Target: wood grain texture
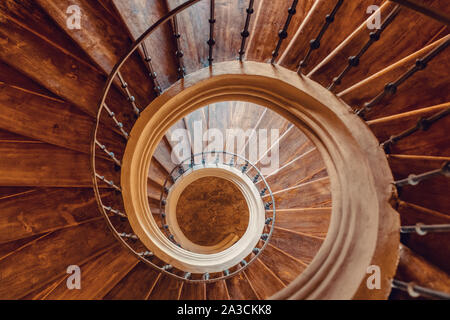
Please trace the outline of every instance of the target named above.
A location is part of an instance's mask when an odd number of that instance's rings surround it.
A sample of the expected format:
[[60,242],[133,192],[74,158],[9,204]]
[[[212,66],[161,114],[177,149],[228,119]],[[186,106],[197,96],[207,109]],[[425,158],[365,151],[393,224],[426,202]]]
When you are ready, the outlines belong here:
[[299,185],[291,189],[282,190],[274,194],[276,205],[278,209],[307,208],[328,207],[331,200],[331,195],[329,178],[325,177],[314,181]]
[[[312,53],[308,66],[302,71],[306,74],[310,72],[314,67],[326,57],[349,35],[369,17],[366,13],[367,8],[371,5],[380,5],[384,0],[363,0],[359,1],[344,1],[336,15],[335,19],[322,39],[320,48]],[[280,64],[292,70],[296,70],[300,62],[304,57],[309,47],[310,40],[315,39],[319,32],[325,22],[325,16],[331,13],[337,2],[336,0],[319,0],[313,5],[310,12],[296,33],[284,56],[280,58]]]
[[[391,153],[396,154],[417,155],[450,156],[450,143],[448,137],[447,129],[450,125],[450,116],[446,117],[436,122],[426,131],[419,130],[411,135],[397,142],[391,146]],[[440,105],[424,108],[413,111],[395,115],[390,117],[382,118],[369,122],[369,125],[372,131],[377,137],[381,144],[386,141],[392,136],[397,135],[410,128],[415,127],[420,118],[428,118],[450,107],[449,102]]]
[[[152,60],[152,65],[157,75],[157,79],[162,88],[167,88],[174,82],[176,82],[178,77],[176,69],[177,64],[175,55],[176,49],[172,40],[173,34],[170,24],[166,23],[158,28],[145,42],[146,47]],[[132,38],[135,40],[141,36],[146,30],[167,12],[167,7],[164,1],[151,1],[131,0],[129,1],[113,0],[113,4],[127,28]]]
[[48,189],[40,189],[11,198],[0,200],[0,243],[8,242],[52,231],[61,228],[76,226],[80,223],[92,219],[101,218],[94,196],[92,189],[70,188],[50,188]]
[[177,220],[182,232],[188,239],[196,244],[204,246],[214,246],[229,238],[235,239],[227,245],[230,246],[240,239],[247,229],[249,220],[249,211],[247,203],[242,193],[235,184],[227,180],[216,177],[205,177],[194,181],[183,191],[178,200],[176,210]]
[[120,246],[115,246],[114,248],[104,253],[94,260],[80,266],[82,274],[81,290],[69,290],[65,280],[46,297],[47,300],[77,300],[81,299],[86,300],[100,300],[137,264],[138,260],[134,257],[125,249]]
[[[433,210],[446,214],[450,214],[450,204],[448,200],[448,191],[450,187],[450,180],[442,175],[422,182],[415,186],[405,186],[401,188],[399,195],[401,200],[408,202]],[[435,158],[422,156],[412,157],[397,155],[391,155],[388,159],[395,180],[407,178],[411,173],[418,174],[441,168],[442,164],[449,158]]]
[[185,282],[183,286],[182,291],[180,296],[180,300],[206,300],[206,293],[205,284],[197,284],[193,283]]
[[[429,233],[425,236],[421,236],[416,234],[408,234],[403,237],[403,243],[407,246],[430,262],[449,274],[450,274],[450,247],[442,244],[449,243],[450,239],[449,233]],[[434,211],[406,202],[400,202],[397,210],[400,215],[402,225],[414,225],[418,223],[429,224],[450,224],[450,216]]]
[[[4,129],[34,139],[88,154],[90,153],[90,147],[92,131],[94,124],[93,119],[81,112],[76,108],[66,103],[47,99],[37,95],[29,93],[13,87],[0,85],[0,107],[2,111],[0,115],[0,126]],[[99,134],[99,139],[102,143],[107,145],[109,150],[114,152],[120,158],[123,152],[121,144],[122,137],[109,129],[103,130]],[[106,157],[104,153],[98,153],[99,156]]]
[[206,284],[206,299],[209,300],[229,300],[229,297],[225,281],[223,280],[221,281],[217,281],[212,283]]
[[400,246],[400,261],[396,278],[406,282],[413,281],[418,285],[444,292],[450,293],[450,276],[435,266],[429,263],[422,257],[418,255],[405,246]]
[[[9,143],[0,143],[0,153],[3,155],[0,164],[0,184],[4,186],[36,186],[59,187],[92,187],[92,176],[90,170],[90,165],[89,156],[76,152],[45,144],[23,143],[19,144]],[[110,180],[112,179],[117,183],[121,182],[117,171],[115,172],[110,161],[102,160],[97,160],[97,170],[106,176]],[[107,186],[100,183],[101,186]]]
[[258,298],[254,290],[250,284],[247,277],[244,273],[240,273],[233,277],[226,280],[227,288],[229,295],[231,300],[257,300]]
[[151,300],[176,300],[179,298],[182,287],[183,282],[176,279],[170,276],[166,275],[161,275],[151,293],[148,299]]
[[254,262],[244,271],[249,281],[257,294],[259,299],[266,299],[285,287],[282,281],[274,275],[274,273],[258,259]]
[[[208,46],[206,42],[209,38],[209,23],[208,23],[210,7],[209,6],[209,1],[200,1],[200,2],[189,8],[177,15],[179,34],[180,32],[181,49],[184,53],[183,60],[188,74],[204,67],[207,65],[208,53]],[[184,0],[166,0],[168,4],[168,9],[171,10],[184,3]]]
[[266,177],[266,181],[270,186],[272,191],[275,192],[299,185],[308,181],[313,181],[322,177],[317,174],[324,169],[325,165],[321,156],[317,149],[311,149],[279,169]]
[[[450,68],[450,56],[447,48],[433,59],[428,65],[426,69],[416,73],[399,87],[395,95],[386,97],[379,103],[366,113],[366,119],[371,120],[423,108],[423,106],[430,106],[442,104],[450,101],[449,85],[446,77],[442,77],[441,71]],[[414,53],[392,65],[369,77],[363,81],[343,91],[339,95],[345,102],[354,108],[360,108],[365,103],[371,100],[384,90],[385,85],[396,80],[415,64],[415,62],[418,58],[422,58],[434,48],[435,48],[444,41],[450,38],[449,34],[424,48]]]
[[310,263],[319,249],[324,239],[322,239],[301,234],[282,229],[275,228],[270,243],[275,247],[306,263]]
[[293,231],[312,235],[320,237],[325,237],[327,233],[331,217],[331,208],[308,208],[306,209],[278,210],[276,216],[276,226]]
[[[351,69],[343,79],[341,85],[337,86],[337,92],[341,91],[378,72],[427,45],[429,40],[442,29],[442,24],[421,14],[403,7],[395,19],[383,32],[379,40],[374,43],[362,57],[358,66]],[[339,75],[348,66],[348,57],[356,55],[369,39],[370,32],[375,31],[368,28],[365,21],[323,61],[309,74],[311,78],[326,87],[332,82],[333,78]],[[396,3],[387,2],[381,8],[381,18],[383,22],[388,15],[394,8]],[[427,1],[427,5],[440,4],[441,7],[445,6],[442,0]],[[410,30],[417,30],[420,29],[420,33],[411,32]],[[389,51],[384,49],[389,47]]]
[[276,276],[286,285],[290,283],[306,269],[306,264],[303,263],[295,259],[274,247],[269,245],[266,248],[260,256],[259,258],[267,267],[271,269]]
[[48,282],[54,281],[66,273],[66,268],[72,264],[81,265],[91,256],[97,252],[110,246],[116,241],[103,221],[101,220],[80,225],[76,227],[65,229],[51,233],[35,241],[12,254],[0,260],[0,268],[2,276],[2,286],[0,286],[0,296],[3,299],[16,299],[26,295],[38,287]]
[[[260,12],[254,17],[255,21],[253,25],[252,36],[249,41],[246,58],[252,60],[262,62],[268,62],[272,57],[272,51],[274,50],[279,39],[278,32],[283,29],[288,15],[288,9],[292,6],[292,1],[279,1],[261,0],[261,5]],[[311,8],[315,0],[299,1],[296,9],[296,13],[292,18],[291,22],[287,30],[288,36],[284,41],[280,49],[280,57],[294,37],[295,34]]]

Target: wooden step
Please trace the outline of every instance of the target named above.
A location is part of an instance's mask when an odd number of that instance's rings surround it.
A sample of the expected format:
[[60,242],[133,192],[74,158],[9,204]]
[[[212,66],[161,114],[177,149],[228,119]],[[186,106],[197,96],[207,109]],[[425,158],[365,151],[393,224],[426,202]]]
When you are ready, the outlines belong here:
[[254,290],[249,282],[248,278],[244,273],[240,273],[235,276],[226,280],[227,288],[229,295],[231,300],[257,300],[258,298]]
[[[272,59],[272,53],[276,46],[279,39],[278,32],[283,29],[288,15],[288,9],[292,6],[292,1],[261,1],[258,5],[255,13],[252,18],[254,21],[251,29],[245,58],[252,61],[267,62]],[[288,36],[283,42],[280,48],[279,56],[281,56],[292,39],[313,5],[314,1],[308,0],[299,2],[296,8],[296,14],[292,16],[291,22],[287,31]]]
[[331,216],[331,207],[329,208],[311,208],[299,209],[277,210],[276,217],[276,226],[293,231],[301,233],[308,234],[319,237],[325,237],[327,233]]
[[[441,31],[444,25],[415,11],[402,7],[400,11],[393,21],[382,33],[379,40],[375,42],[361,58],[358,66],[351,69],[342,80],[342,83],[335,88],[337,93],[357,83],[415,52],[427,45],[432,38]],[[334,77],[337,77],[348,65],[348,61],[349,57],[357,55],[370,39],[369,34],[375,30],[367,28],[367,23],[365,20],[362,24],[317,66],[307,75],[312,79],[327,87],[332,83]],[[384,21],[397,5],[395,2],[385,2],[381,8],[381,21]],[[435,5],[440,3],[440,1],[428,1],[428,5]],[[417,30],[420,29],[420,33],[413,33],[409,30]]]
[[169,174],[176,165],[177,159],[176,157],[172,157],[172,150],[170,145],[164,136],[162,140],[161,140],[157,146],[156,150],[154,152],[153,156],[164,168],[167,174]]
[[[127,51],[131,46],[131,41],[124,25],[107,11],[100,3],[83,0],[75,0],[70,4],[77,5],[83,13],[84,26],[75,32],[67,29],[67,4],[63,3],[52,3],[42,0],[37,1],[47,13],[51,16],[61,29],[65,30],[68,34],[91,58],[100,68],[105,74],[109,74],[114,66]],[[145,65],[138,53],[134,53],[123,66],[120,71],[125,80],[129,84],[129,89],[136,98],[136,104],[144,108],[151,100],[154,96],[153,85],[151,79],[147,74]]]
[[270,245],[268,245],[260,256],[259,259],[286,285],[290,284],[291,282],[305,270],[307,265],[303,262],[296,259],[277,248]]
[[[0,14],[6,18],[0,26],[0,37],[8,40],[2,47],[0,54],[0,59],[11,66],[32,79],[56,95],[73,104],[91,116],[95,117],[99,102],[105,82],[104,75],[95,67],[78,58],[57,44],[48,41],[40,35],[9,17],[9,13],[0,10]],[[110,91],[107,102],[111,109],[122,119],[132,118],[132,110],[122,111],[122,106],[128,103],[122,93],[113,87]]]
[[180,281],[173,277],[168,275],[162,274],[159,278],[156,284],[150,294],[148,298],[150,300],[177,300],[180,295],[183,283],[184,282]]
[[[167,88],[172,84],[178,80],[176,56],[175,55],[176,49],[172,40],[173,35],[169,24],[166,23],[157,29],[145,42],[146,48],[152,61],[152,66],[157,75],[157,81],[162,89]],[[164,1],[145,3],[135,0],[131,0],[126,2],[119,0],[113,0],[112,2],[128,30],[132,39],[136,40],[153,24],[160,18],[167,13],[167,7]]]
[[[450,153],[448,141],[448,137],[446,131],[450,124],[450,117],[448,116],[435,122],[427,131],[420,130],[407,137],[402,139],[391,146],[391,153],[397,154],[416,155],[448,156]],[[381,144],[390,139],[391,136],[395,136],[407,130],[416,126],[420,118],[428,118],[450,107],[450,102],[439,105],[416,110],[370,121],[368,123],[372,131],[377,137]]]
[[199,284],[195,283],[185,282],[183,285],[182,291],[180,296],[180,300],[206,300],[206,288],[204,283]]
[[[326,177],[291,188],[278,191],[274,193],[275,201],[277,209],[309,208],[329,207],[331,202],[331,194],[329,178]],[[269,199],[267,195],[265,199]]]
[[52,300],[97,300],[102,299],[113,288],[118,284],[120,280],[130,272],[137,264],[138,260],[130,254],[128,250],[118,245],[100,256],[93,261],[88,262],[80,266],[82,274],[81,281],[81,290],[68,290],[65,280],[49,294],[45,299]]
[[6,18],[35,34],[44,40],[68,54],[80,62],[95,68],[94,63],[86,53],[65,33],[39,5],[37,1],[29,0],[24,0],[19,2],[14,0],[4,0],[0,5],[0,14]]
[[318,251],[323,241],[323,238],[316,237],[287,230],[275,227],[272,237],[270,241],[271,245],[285,252],[306,264],[310,263]]
[[[178,121],[166,132],[165,137],[167,141],[170,145],[173,154],[177,161],[178,164],[190,157],[191,153],[191,149],[189,137],[186,127],[184,117]],[[185,148],[188,154],[183,154]]]
[[17,299],[26,295],[37,287],[56,280],[65,274],[68,266],[72,264],[82,265],[88,258],[97,252],[109,247],[117,241],[111,234],[104,221],[101,220],[82,224],[76,227],[64,229],[51,233],[32,242],[0,260],[0,270],[2,270],[2,285],[0,288],[0,295],[5,299]]
[[[414,251],[419,254],[431,263],[435,265],[444,271],[450,274],[450,247],[442,244],[450,242],[450,234],[445,232],[443,233],[429,233],[425,236],[421,236],[414,233],[412,234],[405,234],[402,238],[402,242]],[[402,225],[414,225],[418,223],[429,224],[450,224],[450,216],[406,202],[401,201],[396,209],[400,215]]]
[[[400,261],[395,278],[405,282],[413,282],[417,285],[444,292],[450,293],[450,276],[415,253],[405,246],[401,245],[400,248]],[[404,293],[393,290],[391,298],[401,297],[411,299],[411,298]]]
[[[3,155],[0,165],[0,185],[7,186],[36,186],[59,187],[92,187],[92,176],[90,170],[90,160],[88,155],[42,143],[21,143],[19,144],[3,142],[0,145],[0,151]],[[104,160],[97,160],[97,168],[98,172],[104,175],[109,179],[119,183],[120,179],[119,173],[115,171],[111,162]],[[106,187],[106,184],[100,183],[100,187]]]
[[[73,227],[90,220],[102,218],[99,212],[92,188],[48,188],[44,189],[36,189],[31,192],[1,200],[0,201],[0,210],[2,214],[0,217],[0,243],[8,242],[64,228]],[[105,198],[105,202],[109,200]]]
[[[310,141],[304,133],[296,127],[292,126],[284,135],[280,137],[279,141],[272,145],[270,150],[265,156],[261,158],[258,165],[264,168],[269,163],[271,158],[277,153],[278,153],[279,168],[271,168],[267,167],[268,170],[265,170],[269,175],[273,173],[278,169],[283,167],[292,161],[296,159],[314,148],[314,144]],[[296,174],[297,178],[300,176]]]
[[276,171],[266,177],[266,180],[270,186],[273,192],[279,191],[293,187],[303,183],[310,182],[324,177],[327,175],[324,162],[320,154],[317,149],[311,149],[290,162],[281,167],[278,171]]
[[277,292],[285,287],[284,283],[274,274],[275,273],[257,258],[246,270],[243,271],[247,277],[249,282],[260,300],[267,299]]
[[[450,55],[446,52],[441,52],[428,64],[427,68],[415,74],[398,87],[397,93],[392,96],[387,96],[370,111],[366,113],[366,119],[371,120],[415,110],[421,108],[425,105],[438,105],[450,101],[450,93],[447,89],[448,83],[442,73],[442,70],[449,69],[450,63]],[[418,58],[422,58],[428,53],[442,43],[450,38],[449,34],[418,51],[399,61],[345,90],[337,95],[353,108],[361,108],[365,103],[370,101],[383,91],[387,84],[395,81],[413,66]]]
[[[334,20],[322,38],[320,48],[312,53],[308,65],[302,72],[307,74],[319,63],[325,58],[360,25],[369,17],[366,13],[368,7],[372,5],[381,5],[383,0],[363,0],[359,1],[344,1],[337,13]],[[330,14],[338,1],[335,0],[331,1],[316,1],[302,23],[284,54],[280,59],[279,64],[292,70],[297,70],[300,62],[305,56],[310,46],[310,41],[316,38],[324,23],[326,15]]]
[[230,300],[230,298],[226,284],[224,280],[220,280],[222,281],[218,281],[206,284],[206,299],[209,300]]
[[[450,214],[450,204],[448,200],[448,191],[450,187],[450,180],[443,176],[438,176],[421,182],[415,186],[408,185],[401,188],[400,193],[400,199],[444,214]],[[450,158],[445,158],[421,156],[413,156],[391,155],[388,159],[395,180],[400,180],[406,178],[411,174],[418,174],[441,168],[442,164]]]
[[[200,2],[189,8],[177,15],[178,26],[178,30],[181,36],[180,41],[181,45],[180,49],[183,51],[184,55],[183,59],[187,74],[194,72],[206,66],[208,57],[208,46],[206,42],[209,38],[209,24],[208,22],[210,10],[208,1],[200,1]],[[167,3],[169,12],[185,2],[182,0],[163,0]],[[175,39],[172,35],[172,39],[166,39],[169,40],[175,41]]]
[[[91,137],[94,123],[92,118],[81,112],[76,108],[66,103],[49,99],[9,86],[0,86],[0,106],[2,110],[0,117],[0,127],[9,131],[41,141],[73,150],[89,154],[90,152]],[[121,145],[122,137],[110,130],[100,130],[98,139],[119,157],[123,152]],[[98,153],[102,157],[107,157],[104,153]]]

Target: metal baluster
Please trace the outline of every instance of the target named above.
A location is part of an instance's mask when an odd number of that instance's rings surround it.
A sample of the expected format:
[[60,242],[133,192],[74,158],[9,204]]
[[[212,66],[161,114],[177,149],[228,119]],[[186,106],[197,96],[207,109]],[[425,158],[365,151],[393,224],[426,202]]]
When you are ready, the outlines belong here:
[[127,98],[127,99],[131,104],[133,108],[134,113],[138,116],[140,115],[140,110],[137,106],[135,100],[136,100],[134,96],[132,95],[131,94],[127,84],[124,80],[120,72],[117,73],[117,74],[120,81],[121,85],[128,97]]
[[296,13],[296,7],[298,3],[298,0],[293,0],[293,2],[291,6],[288,10],[288,16],[286,20],[285,24],[282,30],[280,30],[278,34],[279,38],[278,42],[275,49],[272,53],[272,56],[271,63],[274,64],[277,57],[278,57],[279,53],[283,40],[287,38],[288,34],[287,31],[291,22],[292,18]]
[[260,196],[264,196],[266,191],[269,189],[266,187],[264,187],[260,192]]
[[418,184],[422,181],[428,179],[438,176],[442,175],[448,177],[450,176],[450,161],[446,161],[440,169],[438,169],[426,172],[418,175],[414,174],[411,174],[406,178],[395,182],[396,187],[402,187],[406,185],[410,185],[414,186]]
[[244,29],[241,33],[242,38],[241,45],[239,52],[239,60],[242,61],[244,56],[245,52],[246,39],[248,38],[250,34],[248,28],[249,30],[250,19],[251,21],[251,16],[254,12],[253,5],[254,7],[254,0],[249,0],[249,5],[247,9],[246,10],[247,14]]
[[114,111],[113,113],[106,104],[107,103],[104,103],[104,107],[110,117],[112,118],[116,125],[119,129],[123,136],[128,140],[129,136],[127,132],[123,129],[123,124],[116,119]]
[[119,233],[119,235],[120,237],[129,239],[134,240],[138,240],[138,238],[135,234],[127,233],[123,232],[125,233]]
[[152,60],[149,55],[148,52],[145,42],[142,42],[142,46],[141,44],[144,53],[145,59],[146,62],[150,71],[150,74],[149,74],[153,81],[154,87],[155,88],[153,88],[157,96],[161,95],[162,91],[162,89],[157,79],[157,74],[154,69],[153,67]]
[[103,204],[103,208],[107,211],[112,213],[123,218],[124,218],[128,217],[123,213],[118,210],[114,209],[113,208],[109,206],[104,206]]
[[320,42],[325,33],[330,25],[334,22],[335,16],[339,9],[343,3],[343,0],[338,0],[334,8],[330,14],[326,15],[325,22],[316,38],[311,40],[310,42],[310,46],[306,55],[302,61],[301,60],[297,73],[301,74],[302,67],[303,68],[307,67],[308,63],[308,61],[313,51],[319,49],[320,47]]
[[360,59],[374,43],[380,39],[381,35],[386,28],[391,24],[400,11],[400,5],[397,5],[389,14],[378,30],[370,32],[370,37],[369,39],[356,56],[352,56],[348,58],[348,64],[339,76],[335,77],[332,82],[328,88],[331,92],[335,90],[336,86],[340,85],[345,75],[349,72],[351,68],[359,66]]
[[227,268],[226,270],[223,271],[223,273],[225,276],[229,276],[230,272]]
[[114,161],[117,166],[121,167],[121,162],[116,158],[114,153],[109,151],[108,150],[105,145],[102,144],[97,141],[99,140],[95,140],[96,143],[100,148],[102,150]]
[[269,202],[265,204],[265,209],[268,210],[270,209],[270,206],[274,203],[271,202]]
[[104,182],[118,191],[121,192],[121,188],[116,185],[115,185],[113,181],[108,181],[110,180],[105,179],[105,177],[100,175],[97,173],[96,172],[96,177],[100,180]]
[[184,279],[189,280],[191,277],[191,273],[190,272],[186,272],[184,275]]
[[163,270],[168,271],[172,269],[174,267],[172,265],[168,264],[169,265],[164,265],[162,268]]
[[209,273],[205,273],[203,276],[203,280],[209,280],[210,278],[210,277]]
[[392,287],[406,292],[413,298],[417,298],[421,296],[438,299],[442,299],[449,300],[450,298],[450,294],[432,289],[419,286],[412,282],[405,282],[394,279],[392,282]]
[[181,49],[181,36],[179,32],[178,21],[176,16],[175,15],[172,19],[172,23],[174,35],[176,42],[176,49],[177,49],[175,53],[177,58],[178,64],[178,74],[180,79],[184,77],[185,73],[185,69],[183,61],[184,52]]
[[450,224],[425,225],[421,223],[417,223],[416,225],[412,226],[403,226],[400,228],[400,232],[403,233],[416,233],[419,235],[423,236],[430,232],[434,233],[439,232],[450,232]]
[[450,44],[450,36],[447,36],[447,39],[445,41],[435,48],[422,58],[416,60],[415,64],[407,71],[395,81],[390,83],[386,84],[383,91],[370,101],[364,104],[364,106],[355,113],[363,118],[364,118],[366,112],[371,110],[373,106],[377,105],[380,101],[388,95],[394,95],[397,91],[398,87],[402,84],[417,72],[425,69],[430,61],[431,61]]
[[242,266],[243,267],[247,266],[247,264],[248,264],[246,260],[242,260],[240,263]]
[[151,257],[155,255],[153,253],[149,251],[145,251],[145,252],[138,253],[139,256],[144,257]]
[[255,248],[252,250],[254,254],[259,254],[261,251],[261,249],[257,248]]
[[415,126],[408,129],[404,131],[397,135],[392,136],[386,141],[381,144],[386,154],[391,154],[391,147],[399,141],[407,137],[420,130],[422,131],[426,131],[436,122],[450,114],[450,108],[447,108],[427,118],[420,118],[417,122]]
[[257,174],[253,179],[253,183],[255,183],[259,180],[260,176],[260,175],[258,172]]
[[249,163],[247,160],[245,164],[242,168],[242,173],[244,173],[248,170],[249,164]]
[[209,41],[208,39],[207,43],[209,46],[209,56],[208,60],[209,62],[209,66],[212,66],[213,60],[213,48],[215,44],[214,35],[214,26],[216,22],[215,15],[215,0],[210,0],[210,17],[209,21],[210,25],[210,34]]
[[269,238],[269,234],[265,233],[261,235],[261,239],[265,241]]

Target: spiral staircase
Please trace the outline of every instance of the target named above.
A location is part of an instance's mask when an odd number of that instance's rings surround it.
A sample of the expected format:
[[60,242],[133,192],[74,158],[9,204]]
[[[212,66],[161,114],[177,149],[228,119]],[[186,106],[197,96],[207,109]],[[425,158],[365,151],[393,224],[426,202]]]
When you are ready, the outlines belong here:
[[[449,21],[450,11],[447,1],[319,0],[188,0],[142,1],[103,0],[95,1],[7,0],[0,2],[0,299],[221,299],[450,299],[449,137],[450,87]],[[208,150],[204,139],[196,149],[197,124],[201,124],[200,137],[208,136],[211,128],[226,138],[224,147]],[[82,287],[78,290],[67,289],[69,265],[78,265],[82,271]],[[76,4],[81,10],[81,30],[67,28],[67,6]],[[381,266],[381,288],[370,290],[366,284],[368,266]],[[278,131],[259,147],[257,158],[248,158],[258,132]],[[184,132],[189,154],[173,157],[179,141],[174,132]],[[238,128],[250,132],[236,149],[228,130]],[[380,29],[368,29],[380,14]],[[275,157],[279,160],[276,169],[266,165]],[[366,11],[370,5],[379,5],[379,11]]]

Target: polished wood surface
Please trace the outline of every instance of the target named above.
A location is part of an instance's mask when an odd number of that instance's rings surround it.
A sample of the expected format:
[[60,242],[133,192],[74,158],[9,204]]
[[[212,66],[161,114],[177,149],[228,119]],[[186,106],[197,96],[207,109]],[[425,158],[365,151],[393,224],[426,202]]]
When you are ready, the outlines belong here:
[[212,246],[217,244],[229,237],[234,237],[233,241],[230,245],[240,239],[247,229],[249,216],[249,209],[243,195],[234,183],[224,179],[216,177],[205,177],[197,180],[190,184],[182,193],[177,204],[177,220],[182,232],[188,239],[196,244],[204,246]]

